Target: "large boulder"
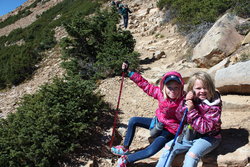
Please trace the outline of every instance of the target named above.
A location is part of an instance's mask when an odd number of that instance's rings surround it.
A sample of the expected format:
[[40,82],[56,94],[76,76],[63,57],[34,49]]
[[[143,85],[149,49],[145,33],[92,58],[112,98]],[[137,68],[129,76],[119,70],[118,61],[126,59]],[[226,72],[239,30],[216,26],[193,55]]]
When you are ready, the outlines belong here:
[[233,15],[227,13],[218,20],[213,26],[206,34],[197,46],[195,47],[193,51],[193,55],[192,59],[199,67],[208,68],[218,63],[233,52],[240,46],[243,39],[243,36],[238,33],[235,27],[239,24],[239,19],[237,16]]
[[240,94],[250,94],[250,59],[249,61],[236,63],[236,64],[229,66],[226,68],[218,70],[215,74],[215,85],[218,90],[223,94],[233,93]]

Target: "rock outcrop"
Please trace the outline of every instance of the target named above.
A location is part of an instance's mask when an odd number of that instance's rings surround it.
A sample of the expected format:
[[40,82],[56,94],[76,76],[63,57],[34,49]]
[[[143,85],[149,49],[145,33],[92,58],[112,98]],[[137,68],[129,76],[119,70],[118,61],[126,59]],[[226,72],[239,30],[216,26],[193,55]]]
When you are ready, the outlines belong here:
[[218,70],[215,75],[215,83],[216,87],[221,93],[226,94],[237,94],[250,95],[250,61],[246,61],[248,62],[240,62],[236,64],[229,66],[229,67]]
[[207,33],[197,46],[195,47],[193,51],[193,55],[192,59],[199,67],[208,68],[218,63],[235,51],[241,44],[243,39],[243,36],[242,36],[237,32],[235,27],[239,24],[239,19],[238,17],[231,14],[227,13],[219,19]]

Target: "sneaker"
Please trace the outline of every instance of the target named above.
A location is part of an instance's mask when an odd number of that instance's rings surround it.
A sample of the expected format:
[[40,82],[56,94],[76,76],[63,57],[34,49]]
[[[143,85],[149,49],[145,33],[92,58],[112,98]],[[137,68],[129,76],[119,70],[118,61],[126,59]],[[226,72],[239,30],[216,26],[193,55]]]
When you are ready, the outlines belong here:
[[118,162],[117,167],[126,167],[127,163],[128,163],[126,158],[128,158],[124,155],[122,156],[118,159]]
[[119,146],[115,146],[111,148],[111,152],[115,155],[119,155],[119,156],[123,155],[127,155],[129,152],[130,151],[123,146],[121,145],[117,145]]

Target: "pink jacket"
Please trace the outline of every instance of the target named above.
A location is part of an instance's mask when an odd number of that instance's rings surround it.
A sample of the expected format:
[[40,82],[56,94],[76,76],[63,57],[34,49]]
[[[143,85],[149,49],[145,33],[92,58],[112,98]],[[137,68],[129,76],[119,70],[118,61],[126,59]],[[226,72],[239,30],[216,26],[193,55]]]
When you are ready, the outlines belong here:
[[151,84],[138,73],[132,71],[129,75],[131,80],[135,82],[143,91],[154,98],[158,100],[158,107],[155,114],[157,116],[158,120],[164,124],[164,128],[173,134],[177,132],[183,113],[183,105],[185,96],[185,92],[183,90],[181,96],[181,97],[175,100],[172,100],[169,98],[164,99],[164,95],[162,91],[164,85],[164,81],[167,76],[174,75],[180,78],[183,87],[185,85],[181,76],[178,72],[172,71],[167,73],[162,77],[160,84],[160,87],[155,85]]
[[215,105],[209,105],[203,102],[198,103],[200,104],[195,104],[195,108],[187,113],[187,120],[188,124],[190,124],[194,130],[201,134],[206,134],[210,136],[221,137],[220,133],[221,127],[221,111],[222,109],[221,100],[219,100],[219,103]]

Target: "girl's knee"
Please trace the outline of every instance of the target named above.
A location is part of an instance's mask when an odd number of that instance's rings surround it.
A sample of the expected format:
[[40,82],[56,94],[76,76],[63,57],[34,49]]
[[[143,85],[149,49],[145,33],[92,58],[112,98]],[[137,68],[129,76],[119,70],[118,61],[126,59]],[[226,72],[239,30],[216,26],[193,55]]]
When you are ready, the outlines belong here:
[[[170,146],[169,146],[166,144],[163,149],[162,152],[161,158],[162,156],[162,158],[166,158],[168,155],[170,150]],[[172,151],[171,153],[173,153]]]
[[194,159],[197,159],[198,157],[195,153],[191,152],[188,152],[187,155]]
[[131,119],[130,117],[129,124],[135,124],[137,120],[137,118],[136,117],[132,117]]
[[197,166],[198,163],[200,159],[196,154],[192,152],[188,152],[185,156],[184,165],[183,164],[184,167]]
[[167,144],[163,147],[167,150],[170,150],[170,146],[167,145]]
[[200,159],[200,157],[196,154],[192,152],[187,152],[185,156],[185,160],[186,159],[190,160],[194,162],[198,162]]

